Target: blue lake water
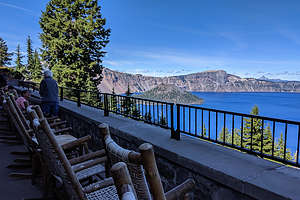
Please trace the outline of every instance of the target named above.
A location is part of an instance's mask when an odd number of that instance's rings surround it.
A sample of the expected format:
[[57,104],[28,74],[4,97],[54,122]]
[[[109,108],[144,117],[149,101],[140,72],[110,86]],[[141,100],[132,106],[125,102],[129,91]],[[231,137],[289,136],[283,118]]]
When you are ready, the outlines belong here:
[[244,92],[228,93],[202,92],[193,92],[193,94],[199,97],[204,99],[204,103],[200,106],[204,107],[218,109],[228,111],[232,111],[242,113],[247,113],[249,114],[253,106],[256,105],[259,107],[259,115],[268,117],[284,119],[289,120],[300,121],[300,93],[248,93]]

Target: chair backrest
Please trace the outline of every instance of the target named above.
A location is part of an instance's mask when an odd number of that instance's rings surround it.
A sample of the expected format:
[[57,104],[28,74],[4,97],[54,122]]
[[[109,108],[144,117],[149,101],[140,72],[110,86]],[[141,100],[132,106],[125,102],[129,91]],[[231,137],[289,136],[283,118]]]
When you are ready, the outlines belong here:
[[9,97],[11,100],[20,118],[23,123],[25,128],[28,129],[29,129],[29,125],[28,122],[25,117],[23,113],[19,107],[16,102],[16,100],[15,100],[13,95],[9,95]]
[[35,105],[34,107],[33,105],[33,108],[36,112],[40,119],[44,118],[44,115],[42,111],[40,106],[39,105]]
[[139,147],[141,153],[133,151],[128,150],[121,147],[116,143],[112,139],[110,135],[109,129],[107,124],[99,124],[100,133],[103,136],[107,155],[112,165],[118,162],[125,162],[127,165],[138,199],[147,199],[162,200],[166,199],[163,189],[159,173],[156,164],[152,145],[147,143],[143,144]]
[[14,95],[15,99],[19,97],[19,95],[16,89],[11,89],[11,93]]
[[114,164],[111,169],[112,176],[114,180],[114,184],[116,185],[118,195],[120,200],[136,200],[135,192],[133,187],[131,177],[130,177],[128,169],[125,163],[123,162],[119,162],[115,164]]
[[61,177],[64,183],[63,185],[64,189],[67,193],[68,199],[73,200],[86,200],[87,198],[84,193],[82,187],[77,178],[61,146],[57,142],[55,138],[54,134],[48,123],[45,118],[40,120],[41,128],[37,134],[37,138],[43,153],[43,157],[46,164],[51,174]]
[[26,147],[30,149],[31,151],[35,149],[32,148],[35,148],[36,144],[32,139],[32,138],[29,132],[28,133],[28,129],[25,128],[24,124],[20,118],[17,112],[13,103],[10,98],[6,98],[5,106],[7,106],[7,110],[10,117],[19,135],[22,139]]
[[39,123],[39,119],[40,119],[35,110],[31,108],[33,107],[32,106],[28,106],[26,109],[26,111],[28,118],[29,119],[31,128],[36,132],[39,127],[37,126],[41,125]]

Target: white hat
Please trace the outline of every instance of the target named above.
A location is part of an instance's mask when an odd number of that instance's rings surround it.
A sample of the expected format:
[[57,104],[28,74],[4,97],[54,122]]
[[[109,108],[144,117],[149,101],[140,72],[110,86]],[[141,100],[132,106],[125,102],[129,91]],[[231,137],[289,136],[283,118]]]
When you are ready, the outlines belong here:
[[53,73],[52,74],[51,70],[47,69],[44,71],[44,77],[52,77]]

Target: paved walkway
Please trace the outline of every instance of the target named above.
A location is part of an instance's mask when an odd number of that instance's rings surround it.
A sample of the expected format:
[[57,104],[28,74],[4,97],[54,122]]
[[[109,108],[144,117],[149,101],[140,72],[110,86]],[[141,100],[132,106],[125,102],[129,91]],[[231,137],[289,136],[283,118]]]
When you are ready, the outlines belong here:
[[[42,193],[37,186],[33,186],[31,183],[31,179],[20,179],[9,177],[9,173],[14,172],[30,172],[32,169],[21,169],[15,170],[7,168],[8,165],[13,164],[16,158],[25,158],[27,157],[17,155],[13,155],[9,152],[18,151],[25,151],[24,145],[12,145],[8,144],[0,143],[0,200],[16,200],[29,199],[40,198],[42,197]],[[7,123],[1,121],[1,128],[7,126]],[[0,120],[4,118],[0,114]],[[1,132],[6,132],[2,130],[0,132],[0,136],[2,136]]]

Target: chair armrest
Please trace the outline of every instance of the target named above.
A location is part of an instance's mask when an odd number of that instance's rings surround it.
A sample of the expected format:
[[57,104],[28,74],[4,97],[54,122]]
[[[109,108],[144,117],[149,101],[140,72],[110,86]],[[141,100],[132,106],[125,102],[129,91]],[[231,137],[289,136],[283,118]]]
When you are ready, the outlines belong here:
[[74,158],[69,160],[70,164],[73,165],[78,164],[78,163],[86,161],[96,157],[101,157],[105,156],[106,153],[104,149],[100,150],[95,152],[93,152],[86,154],[85,154],[79,157]]
[[103,164],[107,159],[107,157],[100,157],[102,158],[98,158],[90,162],[85,163],[77,166],[72,167],[72,168],[75,173],[82,170],[89,168],[98,164]]
[[34,130],[30,128],[30,129],[27,130],[27,132],[31,134],[32,133],[34,133]]
[[91,139],[91,136],[89,135],[87,136],[85,136],[78,139],[74,141],[67,143],[63,145],[62,144],[62,149],[65,150],[73,148],[81,145]]
[[54,121],[55,120],[60,119],[56,116],[54,117],[46,117],[46,118],[49,123]]
[[56,135],[58,135],[62,133],[71,131],[72,129],[72,127],[66,127],[68,128],[58,129],[60,130],[55,130],[54,133]]
[[184,194],[185,194],[191,190],[192,190],[195,184],[194,180],[190,178],[189,178],[181,184],[177,186],[171,190],[166,193],[166,195],[165,195],[167,200],[172,200],[181,199],[179,198],[184,196]]
[[49,124],[50,126],[51,127],[55,127],[53,126],[57,127],[56,126],[64,125],[68,122],[64,121],[57,121]]
[[84,188],[84,193],[90,193],[106,187],[111,186],[115,183],[114,182],[112,178],[110,178],[112,177],[108,178],[93,184],[88,186]]

